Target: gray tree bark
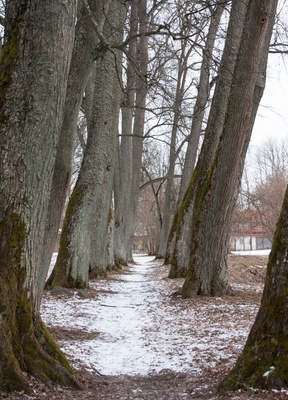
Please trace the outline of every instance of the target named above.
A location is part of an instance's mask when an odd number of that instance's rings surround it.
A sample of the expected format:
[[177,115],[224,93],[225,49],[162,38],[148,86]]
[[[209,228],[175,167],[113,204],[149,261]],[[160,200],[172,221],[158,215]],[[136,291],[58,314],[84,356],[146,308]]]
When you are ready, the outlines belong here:
[[[128,52],[126,76],[126,87],[121,106],[121,114],[122,118],[121,131],[121,138],[118,150],[118,165],[115,176],[114,194],[115,202],[115,222],[114,251],[116,264],[126,265],[128,260],[128,251],[130,239],[126,223],[131,211],[130,203],[131,195],[131,189],[133,170],[133,145],[132,141],[133,127],[133,119],[135,107],[135,98],[136,72],[135,67],[137,51],[137,40],[131,40],[129,44]],[[130,37],[136,35],[138,31],[138,2],[131,2],[129,33]]]
[[1,288],[0,311],[0,388],[6,390],[24,390],[29,393],[29,385],[24,371],[46,382],[52,381],[68,385],[78,386],[72,375],[72,371],[66,359],[42,322],[37,309],[38,287],[44,236],[44,230],[52,181],[56,149],[66,93],[68,74],[73,45],[76,14],[76,1],[54,1],[44,2],[36,0],[22,1],[7,0],[6,4],[5,37],[0,66],[0,210],[0,284]]
[[[56,263],[48,284],[53,287],[59,285],[67,287],[89,287],[89,265],[91,261],[91,243],[93,243],[95,232],[93,228],[99,223],[103,238],[107,235],[111,196],[115,165],[118,128],[118,119],[120,103],[119,94],[119,80],[117,68],[119,61],[120,51],[113,52],[109,51],[96,61],[96,67],[94,97],[91,119],[88,124],[88,137],[81,169],[74,189],[68,204],[67,210],[60,242],[60,247]],[[110,5],[107,21],[103,31],[105,36],[110,38],[117,43],[121,43],[125,18],[126,8],[120,3],[116,1]],[[93,263],[92,268],[96,268],[95,252],[92,258]],[[102,239],[101,240],[101,251],[104,251]]]
[[[193,112],[192,122],[185,159],[180,185],[177,210],[178,209],[188,188],[194,169],[196,161],[205,112],[209,98],[210,90],[210,85],[209,81],[210,75],[210,70],[213,59],[213,51],[217,33],[222,15],[225,8],[225,4],[217,5],[211,16],[211,21],[207,35],[205,46],[203,50],[203,58],[201,67],[197,98]],[[176,229],[175,231],[176,225],[174,222],[173,227],[175,229],[170,229],[165,256],[165,263],[170,264],[171,263],[173,251],[175,243]],[[178,276],[178,271],[171,270],[168,276],[172,278]]]
[[107,266],[107,270],[111,271],[117,267],[115,264],[114,251],[114,244],[115,228],[115,224],[114,213],[113,204],[111,204],[111,207],[109,215],[109,221],[107,234],[106,247]]
[[180,183],[179,196],[178,202],[181,202],[186,192],[193,173],[196,161],[199,143],[203,125],[203,121],[210,93],[210,81],[209,83],[211,68],[213,61],[213,52],[216,38],[220,23],[226,4],[222,3],[215,6],[215,9],[211,13],[211,21],[207,35],[204,49],[203,50],[203,55],[200,74],[199,83],[197,89],[198,92],[192,118],[192,122],[185,159],[181,181]]
[[265,389],[276,389],[280,390],[288,387],[287,349],[288,303],[288,292],[287,294],[288,283],[288,186],[275,233],[271,252],[269,257],[264,290],[260,307],[254,323],[249,334],[246,344],[234,367],[225,379],[220,383],[219,388],[221,392],[232,390],[245,389],[249,387]]
[[191,254],[186,279],[182,291],[183,297],[190,297],[196,294],[215,295],[229,294],[231,290],[228,280],[226,259],[228,250],[228,243],[230,223],[242,174],[245,157],[257,111],[265,86],[267,60],[276,7],[276,1],[253,1],[249,2],[240,46],[232,82],[232,86],[227,106],[225,120],[217,149],[212,162],[202,181],[202,186],[198,188],[195,199],[192,227]]
[[193,217],[194,204],[197,191],[202,187],[203,179],[211,164],[219,142],[225,120],[228,101],[231,92],[232,82],[234,72],[244,25],[247,9],[248,0],[243,2],[235,2],[231,10],[229,23],[224,50],[219,69],[217,82],[208,119],[204,140],[196,167],[184,197],[174,217],[169,236],[169,245],[175,241],[171,259],[167,260],[171,262],[171,269],[169,275],[171,278],[180,277],[186,277],[187,269],[189,264],[191,248],[191,229]]
[[[99,40],[85,6],[81,1],[75,31],[75,40],[69,74],[67,92],[63,117],[57,151],[51,194],[49,204],[49,208],[45,231],[45,244],[43,250],[41,272],[38,283],[39,287],[44,287],[45,282],[59,229],[64,206],[69,192],[75,143],[78,116],[89,74],[93,65],[94,60],[97,55],[97,44]],[[104,24],[111,0],[105,2],[104,7],[101,0],[92,2],[92,9],[101,32]],[[40,306],[41,298],[38,298],[38,307]]]
[[181,114],[181,110],[185,88],[188,69],[188,62],[192,47],[187,50],[188,43],[187,40],[183,40],[182,45],[181,54],[178,61],[178,69],[177,84],[175,94],[175,101],[173,107],[173,120],[170,145],[169,158],[169,163],[166,182],[165,191],[164,205],[162,213],[162,221],[160,231],[159,245],[156,258],[164,258],[166,253],[167,242],[171,221],[171,216],[174,193],[174,174],[177,156],[176,142],[180,118]]
[[[95,78],[94,99],[94,105],[92,109],[92,117],[89,123],[89,131],[95,131],[96,135],[100,131],[99,124],[102,117],[103,110],[98,106],[103,103],[103,84],[108,91],[111,90],[113,94],[112,103],[105,106],[106,120],[109,120],[110,139],[108,136],[108,141],[100,147],[99,141],[97,146],[99,154],[95,154],[95,159],[100,159],[101,154],[106,153],[107,171],[104,178],[95,192],[94,200],[95,204],[92,217],[92,227],[91,236],[90,259],[89,264],[90,278],[106,275],[107,270],[113,268],[114,262],[111,256],[111,246],[113,249],[112,223],[114,223],[112,212],[112,195],[114,183],[114,179],[117,162],[118,134],[119,117],[121,97],[121,88],[119,80],[120,73],[122,66],[122,60],[121,53],[118,52],[116,65],[115,54],[109,54],[110,58],[109,67],[105,67],[105,72],[100,75],[99,68],[96,68]],[[108,89],[107,82],[110,78],[112,86]],[[122,11],[122,21],[124,25],[124,14]],[[114,15],[119,18],[117,11]]]
[[[131,240],[134,230],[139,192],[142,157],[145,112],[147,89],[148,42],[148,37],[143,35],[148,31],[147,0],[141,0],[131,6],[136,8],[133,12],[131,22],[131,34],[138,28],[139,34],[141,35],[135,48],[131,46],[131,57],[137,49],[138,76],[135,75],[130,64],[129,77],[129,85],[127,88],[127,99],[122,110],[125,123],[123,130],[124,136],[128,132],[132,132],[132,137],[122,137],[121,142],[121,148],[119,161],[118,180],[115,187],[115,258],[117,263],[126,265],[128,260],[132,261],[131,248]],[[134,121],[131,120],[132,114],[131,113],[134,109]],[[136,89],[135,93],[130,89],[134,86]],[[134,25],[136,17],[137,24]],[[127,106],[133,107],[131,110]]]
[[[131,208],[128,221],[127,220],[129,240],[128,243],[129,248],[130,260],[132,260],[132,251],[131,240],[134,233],[136,219],[136,215],[140,189],[141,173],[143,149],[144,131],[145,117],[146,101],[148,89],[147,84],[148,58],[148,36],[142,36],[139,42],[138,48],[139,60],[139,67],[140,73],[137,77],[136,82],[136,105],[133,130],[133,155],[132,153],[133,168],[131,198]],[[147,0],[141,0],[139,6],[139,34],[144,35],[149,30],[149,16],[147,12]]]

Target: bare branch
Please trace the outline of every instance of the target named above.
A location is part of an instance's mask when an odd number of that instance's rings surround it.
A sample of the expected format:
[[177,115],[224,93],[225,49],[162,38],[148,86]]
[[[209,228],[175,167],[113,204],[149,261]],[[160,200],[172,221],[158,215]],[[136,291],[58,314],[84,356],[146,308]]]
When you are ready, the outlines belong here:
[[[167,175],[163,177],[153,178],[155,179],[150,178],[150,175],[146,175],[148,176],[150,180],[146,182],[140,186],[140,191],[144,190],[146,186],[153,185],[155,183],[160,182],[164,182],[168,177]],[[173,175],[173,179],[180,178],[181,178],[181,175]],[[148,172],[145,167],[141,168],[144,169],[146,174],[148,174]]]
[[83,0],[83,3],[89,16],[92,23],[94,29],[100,41],[101,45],[107,48],[107,50],[110,46],[103,34],[99,28],[99,26],[97,22],[89,5],[87,0]]

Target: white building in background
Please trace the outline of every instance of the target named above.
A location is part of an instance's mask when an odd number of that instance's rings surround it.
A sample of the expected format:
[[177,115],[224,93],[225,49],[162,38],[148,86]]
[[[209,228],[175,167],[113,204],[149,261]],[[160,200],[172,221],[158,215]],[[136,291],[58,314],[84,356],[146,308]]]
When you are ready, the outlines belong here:
[[265,228],[261,223],[256,212],[249,210],[235,212],[231,228],[230,239],[230,250],[233,251],[258,250],[271,249],[271,245],[272,245]]
[[266,237],[260,237],[252,234],[246,236],[245,234],[241,235],[233,236],[231,234],[230,241],[230,250],[233,251],[258,250],[271,249],[271,241]]

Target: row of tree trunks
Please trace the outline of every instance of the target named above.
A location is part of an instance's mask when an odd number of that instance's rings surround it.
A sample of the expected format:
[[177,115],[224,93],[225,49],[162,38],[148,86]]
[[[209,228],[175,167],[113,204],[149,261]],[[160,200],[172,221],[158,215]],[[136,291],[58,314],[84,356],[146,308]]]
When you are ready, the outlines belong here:
[[[66,99],[64,109],[63,118],[57,150],[51,193],[49,203],[48,216],[45,231],[45,241],[43,249],[41,268],[38,285],[43,291],[51,259],[57,238],[61,220],[63,217],[63,209],[69,193],[76,135],[77,124],[80,107],[89,74],[91,70],[95,56],[95,50],[99,39],[97,36],[87,12],[85,5],[81,3],[80,9],[78,13],[77,22],[75,30],[75,38],[74,45],[69,73]],[[100,29],[102,31],[106,15],[111,1],[105,2],[104,8],[101,1],[94,1],[91,6]],[[39,309],[41,302],[41,294],[36,302]]]
[[[232,292],[228,281],[226,259],[228,251],[228,243],[230,222],[242,174],[244,162],[259,103],[264,91],[265,84],[267,60],[277,1],[248,1],[246,16],[243,20],[244,26],[232,80],[230,93],[225,111],[225,117],[219,142],[211,164],[205,174],[200,176],[202,183],[197,189],[194,203],[192,227],[191,252],[186,279],[182,291],[183,297],[189,297],[196,294],[213,295],[221,295]],[[232,9],[239,6],[239,2],[232,2]]]
[[[205,111],[209,99],[210,91],[210,85],[209,80],[210,74],[210,70],[213,60],[213,51],[217,33],[222,15],[225,8],[225,4],[219,4],[213,11],[211,17],[211,21],[207,35],[205,46],[203,50],[203,57],[201,67],[197,98],[196,101],[193,113],[192,122],[185,159],[180,185],[179,194],[177,202],[178,203],[177,210],[179,207],[187,190],[193,173],[196,160]],[[165,258],[165,264],[170,264],[172,259],[173,251],[175,243],[176,225],[175,220],[173,224],[173,229],[170,229],[169,235],[167,239],[167,244]],[[171,278],[181,276],[182,272],[172,269],[171,268],[170,275]],[[174,263],[173,268],[178,268]]]
[[173,121],[172,125],[169,155],[169,163],[166,182],[164,202],[162,216],[161,220],[162,220],[160,231],[159,245],[157,253],[157,258],[164,258],[166,253],[167,243],[171,221],[171,216],[173,201],[174,196],[175,198],[174,175],[177,157],[177,148],[176,150],[177,136],[179,126],[184,95],[187,82],[186,81],[187,78],[189,58],[193,48],[190,45],[187,51],[188,43],[187,39],[182,41],[181,51],[178,62],[178,68],[177,81],[175,93],[175,99],[173,107]]
[[219,142],[226,116],[228,101],[231,92],[233,75],[237,59],[241,39],[248,5],[248,0],[242,2],[236,1],[231,10],[225,45],[218,73],[217,81],[206,128],[204,140],[196,167],[191,179],[187,190],[177,212],[174,217],[169,237],[169,246],[175,242],[172,253],[168,260],[171,261],[171,269],[169,275],[171,278],[178,277],[186,277],[187,269],[189,264],[191,249],[191,229],[193,217],[194,204],[197,192],[202,187],[203,179],[211,164]]
[[145,34],[148,30],[149,19],[147,12],[147,0],[141,0],[131,4],[131,36],[136,30],[141,36],[135,45],[131,41],[129,55],[137,54],[137,66],[138,74],[135,74],[135,66],[131,65],[131,60],[128,60],[127,81],[127,87],[122,109],[122,135],[119,151],[119,166],[116,177],[115,188],[115,262],[126,265],[128,261],[132,261],[131,246],[131,241],[134,231],[139,192],[142,161],[142,156],[145,112],[147,91],[148,42],[148,38]]
[[[80,172],[74,189],[68,204],[60,241],[60,246],[56,264],[47,284],[51,287],[59,285],[66,287],[89,287],[89,267],[91,262],[94,275],[105,268],[103,264],[104,260],[98,262],[95,258],[96,254],[105,254],[105,236],[108,228],[116,155],[116,148],[118,136],[118,122],[120,102],[120,85],[118,72],[120,51],[106,51],[101,58],[97,59],[95,66],[96,70],[95,77],[94,98],[90,121],[88,121],[88,137]],[[114,43],[121,43],[126,12],[126,8],[120,3],[116,1],[110,5],[108,16],[103,30],[105,37],[109,37]],[[99,229],[104,238],[99,240]],[[98,238],[98,243],[93,242]]]
[[[115,234],[114,251],[116,264],[127,264],[129,254],[130,238],[127,226],[127,222],[130,218],[131,208],[130,199],[131,201],[131,187],[133,171],[133,121],[136,91],[136,71],[133,62],[135,62],[137,53],[137,41],[133,40],[129,42],[128,52],[126,74],[126,86],[121,105],[121,114],[122,118],[121,125],[121,137],[118,149],[118,163],[115,178],[114,190],[115,208]],[[137,34],[138,30],[138,2],[132,2],[130,11],[129,34],[131,37]]]
[[72,53],[76,18],[76,1],[30,1],[6,0],[5,39],[1,57],[0,90],[0,217],[0,284],[1,288],[0,307],[0,387],[7,390],[30,390],[24,371],[30,373],[46,382],[52,381],[68,385],[78,386],[66,359],[44,326],[38,313],[37,304],[41,267],[45,229],[56,151],[64,106],[70,62]]
[[[111,244],[109,242],[108,227],[114,221],[111,211],[115,172],[117,165],[118,133],[120,106],[122,93],[121,92],[120,80],[122,64],[122,53],[118,51],[113,53],[107,52],[105,64],[101,61],[102,66],[100,70],[96,67],[96,83],[94,91],[94,104],[92,110],[92,116],[89,127],[102,136],[103,127],[107,125],[107,134],[105,138],[94,143],[95,155],[95,166],[96,166],[94,179],[98,181],[95,188],[94,199],[94,208],[92,216],[93,225],[91,235],[90,261],[89,262],[90,276],[95,277],[107,274],[106,273],[109,266],[107,249]],[[113,13],[109,19],[109,25],[118,26],[118,30],[114,35],[113,39],[119,44],[123,39],[123,30],[126,13],[126,8],[115,4],[113,8]],[[104,31],[105,35],[109,36],[109,32]],[[104,126],[99,126],[103,119]],[[102,172],[103,164],[106,169]],[[107,93],[103,92],[103,87]]]
[[147,74],[148,70],[148,36],[144,35],[149,31],[149,22],[152,15],[149,15],[147,9],[148,0],[141,0],[139,4],[139,33],[141,36],[138,47],[140,73],[136,78],[136,89],[137,87],[135,103],[136,108],[135,111],[133,131],[133,153],[132,157],[133,163],[131,202],[131,218],[129,222],[129,233],[130,239],[129,244],[131,257],[132,259],[132,237],[134,232],[139,195],[140,191],[141,173],[142,164],[143,144],[145,125],[145,120],[146,100],[148,89],[148,78]]

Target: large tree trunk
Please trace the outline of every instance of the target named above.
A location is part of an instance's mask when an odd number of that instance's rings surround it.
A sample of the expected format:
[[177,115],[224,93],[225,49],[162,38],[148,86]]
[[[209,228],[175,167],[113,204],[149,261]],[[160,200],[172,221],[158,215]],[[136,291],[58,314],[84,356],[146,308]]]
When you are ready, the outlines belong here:
[[[137,44],[136,40],[132,40],[129,44],[126,74],[126,86],[121,108],[122,119],[121,130],[121,140],[119,144],[118,155],[118,164],[115,175],[114,195],[115,203],[115,229],[114,246],[115,260],[117,264],[126,265],[128,260],[129,236],[126,223],[131,211],[130,203],[133,168],[133,146],[132,142],[133,126],[133,120],[135,101],[135,91],[136,71],[132,59],[135,63],[137,52]],[[137,34],[138,26],[138,2],[131,3],[129,34],[131,36]]]
[[160,231],[159,245],[156,258],[164,258],[165,256],[169,231],[171,223],[171,218],[172,206],[175,194],[174,185],[174,174],[177,156],[176,142],[181,112],[183,97],[185,92],[186,80],[188,69],[188,61],[192,48],[191,46],[187,52],[188,41],[183,39],[181,53],[178,62],[178,70],[177,83],[175,95],[175,101],[173,107],[173,120],[170,145],[169,158],[169,163],[166,182],[164,203],[162,215],[162,221]]
[[[112,245],[108,242],[112,240],[109,230],[110,222],[112,217],[111,212],[111,206],[113,182],[114,174],[111,177],[109,174],[109,180],[105,180],[103,187],[103,191],[97,194],[95,198],[96,204],[92,218],[92,236],[90,250],[89,273],[89,278],[96,278],[100,276],[106,276],[107,270],[114,266],[108,260],[108,248]],[[117,126],[114,126],[114,141],[112,150],[114,161],[117,153]],[[112,174],[115,166],[109,166],[113,169]],[[119,95],[117,99],[121,99]]]
[[275,233],[271,252],[269,257],[265,285],[260,308],[255,321],[248,336],[247,342],[233,369],[221,383],[219,387],[221,391],[244,389],[248,387],[267,389],[277,389],[288,388],[288,367],[287,360],[288,356],[287,339],[288,315],[288,186],[287,188],[281,213]]
[[[112,210],[112,195],[114,183],[115,170],[117,165],[118,131],[121,93],[121,89],[119,83],[119,78],[114,68],[110,72],[107,68],[107,79],[111,78],[114,70],[113,98],[114,104],[110,111],[112,112],[111,118],[110,136],[109,147],[106,143],[106,149],[101,150],[106,152],[108,170],[105,178],[95,193],[95,204],[92,217],[92,222],[91,241],[89,267],[90,278],[94,278],[100,276],[105,276],[108,269],[114,268],[114,253],[113,249],[114,245],[113,228],[114,220]],[[102,93],[97,88],[95,84],[94,111],[94,117],[91,121],[91,129],[97,130],[100,118],[97,112],[97,104],[101,104],[101,100]],[[121,54],[118,52],[118,72],[121,68]],[[96,69],[96,76],[100,73]],[[106,84],[104,78],[103,82]]]
[[0,306],[0,387],[5,390],[30,390],[24,371],[30,373],[46,382],[52,381],[69,385],[77,385],[67,361],[42,322],[35,306],[38,295],[38,286],[45,224],[52,179],[58,135],[66,92],[68,73],[73,45],[76,10],[76,1],[36,1],[22,2],[11,0],[6,2],[6,20],[5,42],[1,58],[0,91],[0,183],[0,285],[1,289]]
[[[185,159],[180,185],[179,194],[177,202],[177,209],[178,209],[188,188],[194,169],[196,161],[202,128],[205,111],[209,99],[210,89],[209,79],[210,75],[210,70],[213,59],[213,51],[217,33],[220,22],[225,6],[224,2],[223,4],[217,5],[211,16],[211,21],[208,32],[204,49],[203,50],[203,57],[200,74],[197,97],[193,113],[192,122]],[[174,222],[172,231],[170,228],[170,230],[167,242],[165,258],[165,263],[167,264],[171,263],[176,236],[176,225]],[[169,276],[172,278],[181,275],[180,271],[171,269]]]
[[[134,84],[136,89],[136,94],[134,102],[134,123],[133,127],[132,138],[122,137],[121,141],[120,166],[118,173],[118,183],[116,183],[115,192],[115,258],[118,263],[126,265],[128,261],[132,261],[131,246],[131,240],[134,230],[138,200],[142,160],[144,124],[147,90],[148,41],[148,37],[143,35],[148,31],[147,0],[141,0],[137,3],[132,5],[133,14],[131,14],[131,35],[134,31],[138,27],[134,25],[136,16],[139,23],[139,34],[141,34],[135,50],[132,44],[131,55],[137,50],[138,58],[138,76],[134,76],[136,71],[129,70],[130,85],[127,89],[127,94],[130,101],[135,93],[130,91]],[[130,118],[132,110],[126,109],[122,107],[126,121],[129,120],[129,125],[124,126],[123,134],[128,133],[127,126],[132,130],[132,121]],[[124,105],[132,107],[131,101]]]
[[132,260],[132,247],[131,242],[135,227],[138,202],[140,189],[141,173],[143,148],[145,117],[146,99],[148,90],[147,85],[148,55],[148,36],[144,36],[147,32],[149,28],[149,20],[147,12],[147,0],[141,0],[139,6],[139,32],[142,36],[138,45],[139,63],[139,67],[140,73],[137,77],[136,82],[136,107],[134,119],[133,134],[133,150],[132,159],[133,163],[132,172],[132,180],[131,201],[129,218],[127,222],[128,228],[129,241],[128,243],[129,247],[130,261]]
[[249,3],[237,61],[233,76],[232,87],[226,111],[226,117],[219,143],[213,160],[196,195],[193,214],[191,250],[191,255],[186,279],[182,291],[183,297],[189,297],[196,294],[213,295],[229,294],[231,290],[228,280],[226,260],[228,248],[228,242],[230,223],[239,184],[241,179],[244,161],[259,103],[264,90],[268,52],[274,20],[276,2],[254,0]]
[[213,97],[203,144],[201,150],[195,171],[194,171],[187,190],[179,207],[174,217],[168,240],[169,244],[175,242],[174,248],[170,260],[170,253],[166,260],[171,262],[171,269],[169,275],[170,278],[181,277],[186,277],[187,269],[189,264],[191,249],[191,230],[195,198],[198,191],[202,186],[203,178],[208,170],[213,158],[219,142],[225,120],[228,101],[230,95],[232,84],[233,74],[235,67],[246,16],[248,0],[243,2],[234,1],[231,11],[225,46],[219,70],[215,92]]
[[[91,259],[91,244],[94,239],[93,225],[100,223],[100,218],[102,218],[103,225],[98,226],[104,239],[107,233],[109,219],[110,203],[115,166],[118,126],[118,119],[120,103],[119,94],[119,80],[117,68],[119,61],[114,60],[120,56],[120,52],[115,56],[114,52],[109,51],[96,61],[96,67],[94,97],[94,102],[90,120],[88,124],[88,137],[81,169],[74,189],[68,204],[61,237],[59,252],[55,266],[48,283],[52,287],[58,285],[68,287],[89,287],[89,266]],[[121,43],[126,8],[116,1],[110,5],[108,17],[103,31],[105,36],[109,37],[117,43]],[[93,263],[92,268],[96,266],[97,262],[93,256]],[[101,238],[102,251],[104,251],[103,241]]]
[[[67,92],[62,123],[60,133],[55,164],[48,214],[45,231],[45,244],[43,250],[40,280],[38,284],[40,287],[44,287],[45,282],[54,247],[60,226],[61,217],[63,217],[63,209],[69,193],[77,125],[77,121],[85,87],[95,58],[95,52],[96,46],[99,41],[85,7],[81,2],[82,6],[79,13],[75,30],[75,39],[68,80]],[[97,19],[99,30],[102,30],[109,6],[111,0],[105,2],[104,8],[101,0],[92,2],[92,8]],[[41,298],[38,298],[38,307],[40,306]]]

